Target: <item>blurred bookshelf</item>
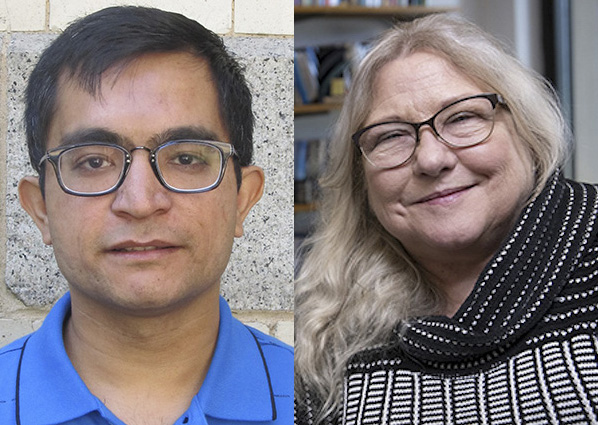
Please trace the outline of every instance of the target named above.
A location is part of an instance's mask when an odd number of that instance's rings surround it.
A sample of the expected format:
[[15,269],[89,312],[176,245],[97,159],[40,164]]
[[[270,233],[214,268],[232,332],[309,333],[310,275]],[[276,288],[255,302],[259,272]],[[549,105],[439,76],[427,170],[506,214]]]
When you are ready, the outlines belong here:
[[[296,0],[294,10],[296,25],[296,39],[300,34],[301,30],[297,30],[297,22],[313,18],[330,19],[350,18],[354,20],[379,19],[390,22],[410,20],[430,14],[439,13],[448,13],[457,11],[458,7],[443,7],[431,6],[427,4],[442,4],[444,2],[419,0]],[[296,84],[296,92],[301,92],[302,96],[296,96],[295,107],[295,115],[308,115],[328,113],[340,109],[342,105],[343,90],[341,88],[331,99],[325,99],[326,93],[310,93],[308,85],[310,77],[321,79],[313,84],[321,89],[322,79],[318,75],[320,65],[322,65],[321,58],[316,58],[317,53],[306,54],[304,50],[313,50],[313,46],[296,48],[295,62],[299,64],[305,64],[303,69],[296,69],[295,80],[301,87]],[[347,52],[345,60],[346,66],[350,66],[350,62],[357,63],[369,48],[365,45],[361,46],[362,52]],[[343,48],[356,48],[359,43],[353,42],[347,42]],[[330,85],[335,83],[329,81],[323,80]],[[298,57],[297,52],[302,55]],[[321,49],[322,45],[316,48]]]
[[294,207],[294,212],[297,213],[304,213],[316,211],[317,207],[316,207],[315,203],[311,203],[307,204],[295,204]]
[[451,1],[445,0],[296,0],[294,9],[295,15],[295,167],[295,231],[297,242],[309,233],[317,215],[318,181],[325,166],[330,132],[342,106],[343,98],[350,85],[353,68],[371,48],[372,41],[398,21],[407,21],[430,14],[458,12],[459,8],[452,6]]
[[321,103],[301,104],[295,105],[295,115],[305,115],[327,113],[336,110],[342,109],[342,102],[333,102],[331,103]]
[[443,13],[456,10],[456,8],[431,7],[423,5],[401,6],[366,6],[345,4],[341,4],[337,6],[294,6],[295,20],[316,16],[341,17],[353,16],[362,17],[390,17],[405,20],[412,19],[434,13]]

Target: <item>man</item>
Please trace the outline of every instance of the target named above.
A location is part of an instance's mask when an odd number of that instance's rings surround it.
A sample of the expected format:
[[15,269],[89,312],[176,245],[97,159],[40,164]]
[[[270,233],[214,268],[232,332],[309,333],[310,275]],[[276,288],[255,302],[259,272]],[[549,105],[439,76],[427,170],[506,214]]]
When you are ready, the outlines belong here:
[[70,292],[55,305],[40,330],[0,350],[0,423],[30,425],[59,424],[290,424],[293,387],[293,350],[277,340],[245,326],[232,317],[227,303],[219,296],[219,284],[230,255],[234,237],[242,236],[244,218],[261,196],[264,179],[262,169],[251,165],[253,120],[251,97],[240,67],[225,50],[220,38],[195,22],[180,15],[147,8],[119,7],[97,12],[71,25],[42,55],[31,76],[27,90],[25,119],[30,158],[40,177],[25,177],[19,184],[20,202],[36,223],[46,244],[52,244],[58,264],[69,285]]

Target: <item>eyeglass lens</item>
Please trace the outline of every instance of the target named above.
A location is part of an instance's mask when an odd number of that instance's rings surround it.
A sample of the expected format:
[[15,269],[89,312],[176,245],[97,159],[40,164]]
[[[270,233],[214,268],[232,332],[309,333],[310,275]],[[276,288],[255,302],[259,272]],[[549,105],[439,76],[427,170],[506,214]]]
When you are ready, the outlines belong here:
[[[65,187],[75,192],[84,193],[97,193],[107,191],[118,185],[126,171],[128,152],[115,146],[97,145],[86,145],[72,148],[62,152],[59,157],[60,176]],[[193,142],[182,142],[164,145],[156,151],[156,165],[159,173],[166,185],[179,190],[200,190],[211,186],[219,180],[222,166],[222,151],[215,146],[208,144]]]
[[[446,143],[454,147],[468,147],[480,143],[486,139],[492,131],[494,123],[494,105],[487,97],[475,97],[458,102],[440,111],[433,119],[433,126],[438,136]],[[417,147],[419,126],[410,123],[398,122],[391,122],[373,126],[364,132],[358,140],[363,153],[370,162],[377,167],[386,168],[396,167],[409,159]]]

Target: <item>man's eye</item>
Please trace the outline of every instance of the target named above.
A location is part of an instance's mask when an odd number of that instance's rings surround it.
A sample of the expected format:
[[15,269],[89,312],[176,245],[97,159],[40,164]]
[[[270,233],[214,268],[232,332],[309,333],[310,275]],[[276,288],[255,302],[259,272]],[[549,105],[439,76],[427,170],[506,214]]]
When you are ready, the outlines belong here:
[[185,165],[204,164],[206,161],[201,157],[197,155],[187,154],[179,154],[173,159],[173,163],[177,164],[178,165]]
[[87,170],[96,170],[108,167],[110,167],[112,164],[107,158],[98,156],[80,158],[76,163],[75,168]]
[[95,169],[100,168],[106,164],[105,160],[104,160],[101,158],[90,158],[92,159],[88,159],[86,162],[89,166],[90,167]]

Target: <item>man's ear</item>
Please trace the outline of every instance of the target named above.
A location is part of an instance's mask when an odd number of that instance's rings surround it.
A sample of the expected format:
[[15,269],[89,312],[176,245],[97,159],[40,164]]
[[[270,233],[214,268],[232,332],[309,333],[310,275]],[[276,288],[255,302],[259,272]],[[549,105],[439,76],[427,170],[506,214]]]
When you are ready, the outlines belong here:
[[38,177],[28,176],[20,180],[18,187],[19,199],[22,207],[31,217],[42,234],[43,242],[48,245],[52,244],[49,227],[45,201],[40,186]]
[[243,234],[243,224],[246,217],[251,209],[259,200],[262,196],[264,187],[264,174],[262,168],[255,166],[247,166],[241,168],[242,174],[242,182],[237,195],[237,215],[235,231],[235,236],[240,238]]

